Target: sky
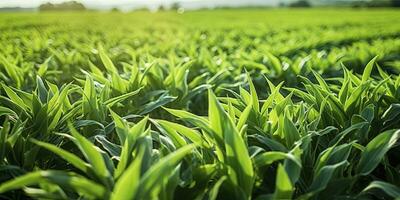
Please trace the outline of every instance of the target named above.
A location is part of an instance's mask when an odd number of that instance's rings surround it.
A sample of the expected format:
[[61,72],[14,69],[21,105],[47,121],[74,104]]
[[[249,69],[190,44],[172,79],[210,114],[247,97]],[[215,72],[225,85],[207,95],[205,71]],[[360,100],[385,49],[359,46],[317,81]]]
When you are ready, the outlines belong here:
[[[99,8],[116,7],[120,7],[129,6],[127,7],[148,6],[169,5],[174,2],[180,2],[183,6],[188,7],[197,7],[206,6],[213,7],[211,6],[229,5],[233,6],[238,5],[277,5],[280,0],[80,0],[85,6],[93,8]],[[0,7],[36,7],[43,3],[47,2],[56,3],[62,2],[67,0],[0,0]]]

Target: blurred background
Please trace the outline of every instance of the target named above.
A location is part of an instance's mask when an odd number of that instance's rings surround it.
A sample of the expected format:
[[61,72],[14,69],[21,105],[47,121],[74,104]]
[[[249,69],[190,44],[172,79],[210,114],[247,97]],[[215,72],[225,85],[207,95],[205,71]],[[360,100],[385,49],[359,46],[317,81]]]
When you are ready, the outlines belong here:
[[52,11],[56,10],[60,11],[64,10],[102,10],[123,11],[125,12],[138,10],[161,11],[165,10],[200,9],[233,8],[246,8],[291,7],[352,7],[356,8],[377,7],[400,7],[400,0],[179,0],[122,0],[86,0],[76,1],[54,0],[0,0],[0,11]]

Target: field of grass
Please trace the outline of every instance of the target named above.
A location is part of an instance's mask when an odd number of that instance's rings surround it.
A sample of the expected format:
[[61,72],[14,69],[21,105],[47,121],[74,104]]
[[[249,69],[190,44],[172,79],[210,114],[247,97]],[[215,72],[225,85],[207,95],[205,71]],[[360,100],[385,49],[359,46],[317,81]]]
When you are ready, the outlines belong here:
[[304,9],[287,10],[281,9],[226,10],[152,13],[148,12],[120,13],[95,12],[75,13],[0,13],[0,199],[111,199],[115,200],[136,199],[259,199],[400,199],[400,10],[380,9]]

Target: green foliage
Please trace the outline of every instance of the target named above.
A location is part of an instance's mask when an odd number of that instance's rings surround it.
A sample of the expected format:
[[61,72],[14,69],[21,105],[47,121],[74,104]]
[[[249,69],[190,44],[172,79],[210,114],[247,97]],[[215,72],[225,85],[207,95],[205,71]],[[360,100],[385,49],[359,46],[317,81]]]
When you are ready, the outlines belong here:
[[5,14],[0,16],[0,46],[0,181],[0,199],[211,199],[397,199],[400,195],[400,162],[399,158],[400,120],[400,48],[398,10],[347,10],[335,11],[328,9],[291,10],[289,14],[280,10],[219,10],[214,11],[191,11],[180,14],[175,12],[95,13],[73,13]]

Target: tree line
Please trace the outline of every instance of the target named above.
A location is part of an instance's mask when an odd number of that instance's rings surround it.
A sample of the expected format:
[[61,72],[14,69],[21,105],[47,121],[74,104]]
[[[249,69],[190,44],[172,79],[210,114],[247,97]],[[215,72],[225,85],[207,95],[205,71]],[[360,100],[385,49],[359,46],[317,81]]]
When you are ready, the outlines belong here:
[[[363,0],[349,1],[344,1],[338,0],[330,5],[336,6],[340,6],[363,7],[400,7],[400,0],[375,0],[367,1]],[[42,4],[38,7],[39,11],[65,11],[74,10],[78,11],[87,10],[87,8],[81,3],[77,1],[67,1],[60,3],[50,3],[50,2]],[[313,3],[308,0],[299,0],[289,3],[282,3],[278,6],[283,7],[312,7]],[[181,6],[179,2],[174,2],[168,7],[161,5],[158,8],[159,11],[170,10],[178,10]],[[149,10],[146,8],[140,8],[139,10]],[[115,7],[112,11],[119,11]]]

